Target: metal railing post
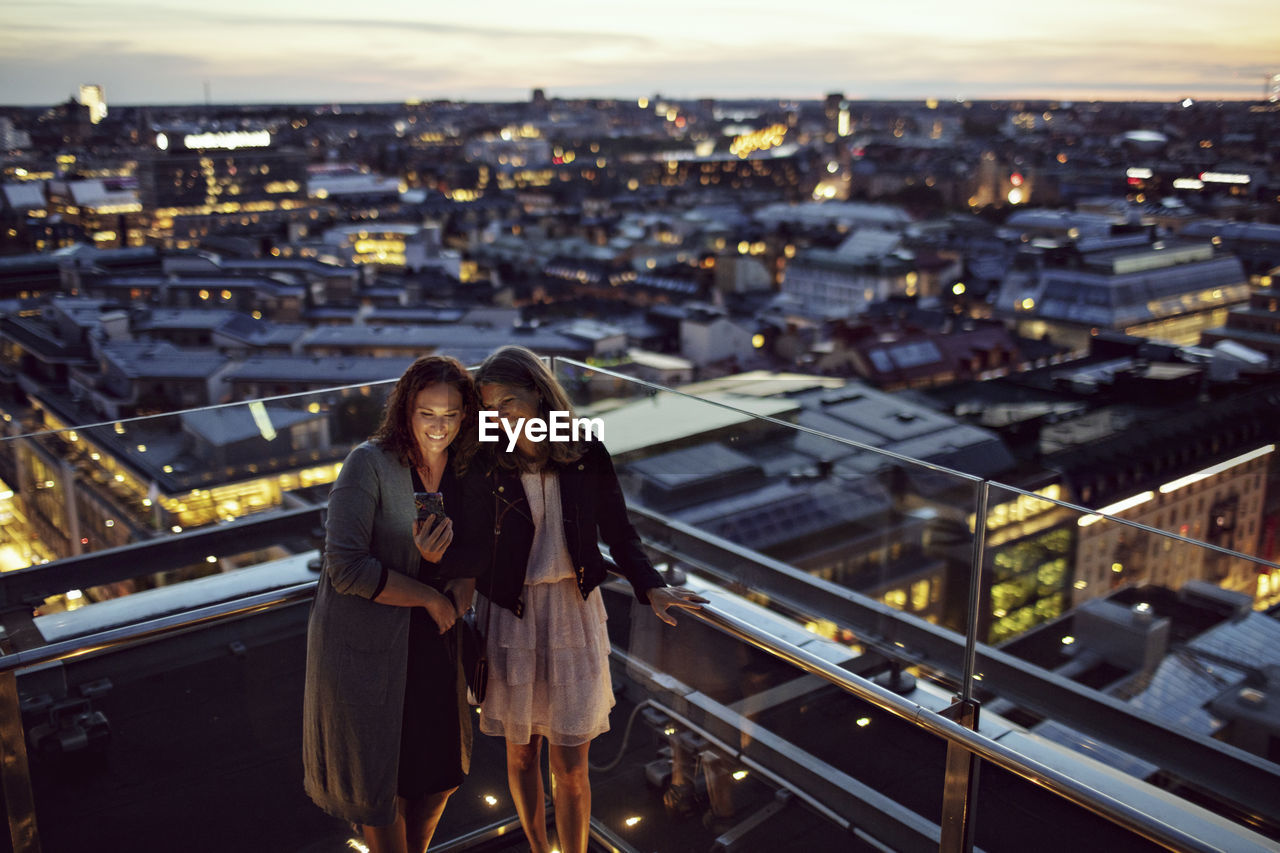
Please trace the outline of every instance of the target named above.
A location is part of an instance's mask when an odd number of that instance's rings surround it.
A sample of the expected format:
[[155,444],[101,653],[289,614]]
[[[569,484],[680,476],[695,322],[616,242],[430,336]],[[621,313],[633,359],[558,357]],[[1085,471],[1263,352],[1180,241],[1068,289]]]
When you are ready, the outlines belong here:
[[981,582],[985,559],[985,539],[990,483],[985,480],[980,483],[977,503],[968,602],[963,675],[960,698],[966,701],[973,699],[973,685],[976,656],[981,599]]
[[[974,752],[949,739],[945,758],[943,800],[940,828],[940,853],[972,853],[976,827],[976,803],[980,761]],[[979,705],[976,701],[962,699],[938,713],[974,731],[978,728]]]
[[[975,837],[977,788],[979,779],[980,761],[974,753],[958,743],[948,740],[945,765],[940,844],[940,853],[971,853]],[[979,703],[972,696],[981,600],[981,583],[985,557],[985,526],[989,497],[990,482],[983,479],[978,488],[970,571],[963,676],[960,697],[941,714],[975,732],[978,728]]]
[[37,853],[41,850],[26,745],[26,738],[17,686],[16,672],[10,668],[0,672],[0,778],[9,828],[10,848],[15,853]]

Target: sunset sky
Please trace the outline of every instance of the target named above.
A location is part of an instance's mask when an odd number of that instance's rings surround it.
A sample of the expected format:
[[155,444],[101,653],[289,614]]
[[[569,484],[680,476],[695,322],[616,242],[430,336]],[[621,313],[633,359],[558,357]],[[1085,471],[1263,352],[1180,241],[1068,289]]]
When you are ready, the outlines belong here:
[[1274,0],[1166,0],[1162,3],[1127,0],[1075,0],[1069,3],[916,0],[871,4],[848,0],[786,0],[778,3],[654,0],[449,2],[377,0],[337,3],[289,0],[149,0],[0,0],[0,104],[51,104],[68,99],[83,82],[104,85],[109,104],[203,102],[206,82],[213,102],[397,101],[406,99],[519,100],[539,86],[552,96],[770,97],[816,99],[833,90],[855,98],[1007,98],[1112,99],[1259,98],[1265,77],[1280,72],[1280,18]]

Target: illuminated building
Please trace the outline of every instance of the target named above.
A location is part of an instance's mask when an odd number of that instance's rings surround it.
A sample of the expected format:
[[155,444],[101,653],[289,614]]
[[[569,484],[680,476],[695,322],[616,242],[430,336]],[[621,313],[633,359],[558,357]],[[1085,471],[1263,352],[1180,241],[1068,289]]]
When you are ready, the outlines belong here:
[[[633,172],[637,186],[697,189],[742,192],[780,193],[785,197],[801,198],[807,191],[808,157],[795,145],[788,143],[766,150],[756,150],[744,158],[732,153],[703,155],[680,153],[668,153],[636,165]],[[775,193],[769,200],[778,198]]]
[[82,84],[79,91],[79,103],[88,109],[91,123],[96,125],[105,119],[108,113],[108,108],[103,87],[95,84]]
[[485,163],[497,171],[509,173],[529,168],[544,169],[551,166],[555,157],[550,141],[542,137],[538,129],[530,125],[506,127],[497,133],[475,138],[466,143],[464,150],[466,159],[470,162]]
[[48,215],[48,204],[42,182],[0,185],[0,246],[25,249],[35,249],[31,225],[44,222]]
[[997,311],[1016,322],[1019,335],[1030,338],[1050,337],[1055,342],[1083,352],[1098,330],[1120,331],[1133,336],[1183,345],[1198,344],[1202,330],[1224,325],[1230,308],[1248,300],[1250,288],[1239,259],[1217,253],[1212,245],[1186,242],[1143,243],[1093,252],[1055,251],[1056,247],[1046,247],[1036,270],[1014,269],[1005,277],[996,302]]
[[840,137],[847,136],[851,129],[849,115],[849,103],[840,91],[826,94],[823,104],[824,115],[826,120],[825,139],[828,143],[834,143]]
[[440,244],[439,227],[399,223],[384,223],[371,222],[355,225],[340,226],[326,230],[322,238],[344,262],[357,266],[370,265],[418,272],[429,266],[439,266]]
[[14,377],[16,386],[26,394],[43,387],[66,388],[71,369],[87,365],[91,358],[90,335],[100,327],[101,300],[54,299],[40,307],[39,312],[16,312],[0,318],[0,362]]
[[200,237],[227,231],[239,233],[272,233],[283,231],[289,223],[305,219],[310,209],[307,193],[306,153],[300,150],[274,148],[268,131],[182,132],[173,129],[157,131],[153,147],[139,159],[137,172],[141,202],[149,218],[148,241],[184,248],[196,243]]
[[[1280,415],[1280,397],[1274,371],[1220,380],[1213,365],[1190,364],[1171,355],[1162,359],[1138,340],[1100,335],[1091,355],[983,382],[927,391],[946,410],[965,414],[973,424],[996,430],[1020,460],[1019,473],[997,475],[1026,491],[993,490],[986,520],[987,571],[983,633],[989,643],[1003,642],[1120,587],[1155,585],[1175,589],[1195,580],[1246,593],[1261,606],[1278,592],[1265,569],[1250,561],[1105,519],[1107,515],[1245,554],[1270,555],[1280,511],[1275,501],[1274,423]],[[1094,513],[1079,514],[1056,501],[1094,508]],[[972,512],[958,536],[974,529]]]
[[314,199],[340,202],[343,209],[347,210],[365,204],[381,204],[398,200],[402,189],[399,179],[375,174],[350,166],[335,165],[308,166],[308,193]]
[[[1063,500],[1063,489],[1059,483],[1051,483],[1037,489],[1030,495],[996,492],[996,496],[1004,499],[989,508],[986,524],[987,544],[991,552],[990,564],[984,568],[983,588],[988,591],[981,615],[986,643],[1000,644],[1038,625],[1055,620],[1073,606],[1072,580],[1078,568],[1072,564],[1074,538],[1071,526],[1075,517],[1053,501]],[[1074,601],[1100,594],[1099,587],[1082,596],[1077,585]],[[974,518],[969,518],[969,528],[973,528]]]
[[[1195,579],[1267,599],[1266,591],[1259,588],[1259,574],[1252,563],[1202,548],[1178,547],[1174,541],[1159,539],[1143,531],[1108,522],[1101,516],[1112,515],[1236,551],[1253,553],[1263,528],[1264,491],[1275,445],[1267,442],[1176,477],[1171,470],[1168,480],[1149,489],[1140,488],[1151,483],[1135,481],[1131,494],[1076,520],[1078,526],[1075,569],[1077,602],[1103,593],[1123,584],[1149,584],[1176,589]],[[1221,452],[1207,455],[1210,460],[1225,455]]]
[[813,248],[801,251],[787,263],[782,279],[782,291],[812,312],[830,316],[850,316],[862,313],[870,305],[898,295],[918,296],[918,274],[914,272],[914,264],[897,252],[902,240],[901,233],[865,227],[856,231],[835,250]]
[[1268,288],[1256,291],[1251,295],[1248,305],[1231,309],[1224,326],[1204,330],[1200,341],[1205,346],[1212,346],[1223,341],[1233,342],[1257,353],[1264,354],[1274,360],[1280,357],[1280,296]]
[[[14,454],[24,516],[31,535],[57,558],[129,544],[169,532],[192,529],[280,507],[286,492],[331,483],[354,439],[338,445],[331,440],[331,423],[341,432],[342,415],[321,404],[301,404],[301,409],[275,404],[185,412],[170,419],[70,430],[52,402],[35,400],[42,427],[65,431],[17,440],[4,449]],[[361,421],[362,438],[372,427]]]
[[1187,223],[1176,231],[1179,237],[1210,241],[1214,246],[1239,258],[1255,286],[1272,287],[1271,271],[1280,266],[1280,225],[1257,222],[1240,222],[1217,219],[1209,220],[1200,219]]
[[[305,257],[238,258],[221,256],[208,252],[165,257],[163,272],[169,276],[200,275],[227,279],[226,285],[233,290],[247,280],[259,283],[259,293],[255,298],[264,300],[261,306],[248,306],[247,314],[259,307],[264,315],[277,322],[291,322],[300,310],[304,300],[308,305],[352,304],[361,278],[361,271]],[[222,286],[215,286],[211,294],[216,291],[221,301]]]
[[141,214],[142,208],[136,191],[127,179],[91,179],[74,181],[56,180],[48,183],[50,212],[82,230],[85,241],[98,248],[136,247],[144,244],[144,218]]

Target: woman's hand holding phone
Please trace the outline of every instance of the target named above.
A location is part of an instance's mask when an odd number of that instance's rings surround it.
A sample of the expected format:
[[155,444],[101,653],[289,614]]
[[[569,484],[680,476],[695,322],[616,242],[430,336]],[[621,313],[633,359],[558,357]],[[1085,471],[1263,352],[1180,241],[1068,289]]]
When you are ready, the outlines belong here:
[[429,515],[426,519],[414,521],[414,540],[419,552],[424,559],[432,563],[438,562],[446,551],[453,538],[452,521],[447,516]]

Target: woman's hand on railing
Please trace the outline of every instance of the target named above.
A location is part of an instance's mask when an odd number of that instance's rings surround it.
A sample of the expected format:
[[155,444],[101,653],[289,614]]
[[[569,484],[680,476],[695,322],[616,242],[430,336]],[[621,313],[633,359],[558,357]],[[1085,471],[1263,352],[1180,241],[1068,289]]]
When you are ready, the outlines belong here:
[[665,623],[673,626],[677,624],[675,617],[667,611],[673,607],[691,610],[699,610],[702,604],[709,603],[707,599],[683,587],[658,587],[647,591],[650,605],[657,616]]

